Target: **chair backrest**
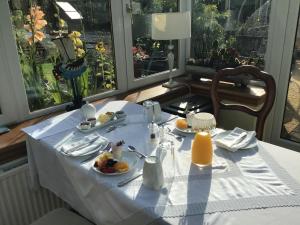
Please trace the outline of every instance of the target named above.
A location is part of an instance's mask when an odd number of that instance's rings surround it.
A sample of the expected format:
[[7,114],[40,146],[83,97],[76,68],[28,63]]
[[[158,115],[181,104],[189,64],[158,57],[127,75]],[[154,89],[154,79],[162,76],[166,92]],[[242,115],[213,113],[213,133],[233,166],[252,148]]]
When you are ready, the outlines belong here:
[[[262,140],[265,121],[268,115],[272,108],[275,98],[276,90],[276,86],[275,81],[273,77],[267,73],[254,66],[248,65],[244,65],[236,68],[226,68],[218,71],[218,72],[214,77],[212,82],[211,95],[214,110],[214,114],[218,122],[219,118],[220,109],[233,110],[241,111],[251,115],[257,118],[256,123],[256,137],[261,140]],[[235,83],[243,88],[249,88],[248,85],[252,85],[254,81],[260,85],[265,91],[264,100],[262,104],[259,109],[254,109],[244,104],[240,103],[235,103],[225,104],[220,96],[218,91],[220,88],[220,83],[225,82]]]

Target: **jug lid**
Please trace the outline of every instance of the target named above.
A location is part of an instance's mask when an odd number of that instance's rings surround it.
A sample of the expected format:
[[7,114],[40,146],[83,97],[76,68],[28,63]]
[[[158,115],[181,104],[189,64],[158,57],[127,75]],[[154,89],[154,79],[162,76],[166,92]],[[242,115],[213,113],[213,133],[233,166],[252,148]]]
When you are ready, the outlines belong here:
[[156,156],[148,156],[145,160],[146,163],[153,164],[160,163],[160,161],[158,157]]
[[143,102],[143,106],[148,107],[149,106],[153,106],[153,102],[148,100]]

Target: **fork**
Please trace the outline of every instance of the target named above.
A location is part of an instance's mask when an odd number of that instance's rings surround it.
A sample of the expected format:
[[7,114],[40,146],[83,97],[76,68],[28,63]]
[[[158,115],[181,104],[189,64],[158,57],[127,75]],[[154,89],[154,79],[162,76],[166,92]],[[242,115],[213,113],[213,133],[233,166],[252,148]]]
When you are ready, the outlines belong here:
[[171,129],[168,127],[167,128],[168,132],[166,133],[168,134],[175,137],[178,141],[180,141],[187,136],[184,135],[180,135],[172,133]]
[[141,172],[140,174],[138,174],[134,176],[124,180],[120,182],[119,182],[117,186],[120,187],[122,187],[127,184],[134,180],[143,175]]
[[117,125],[113,125],[109,126],[106,130],[106,133],[108,133],[116,129],[117,128],[122,127],[128,125],[124,123],[122,124]]
[[168,132],[177,136],[178,136],[182,138],[187,137],[185,135],[179,134],[174,134],[172,130],[168,127],[167,128]]

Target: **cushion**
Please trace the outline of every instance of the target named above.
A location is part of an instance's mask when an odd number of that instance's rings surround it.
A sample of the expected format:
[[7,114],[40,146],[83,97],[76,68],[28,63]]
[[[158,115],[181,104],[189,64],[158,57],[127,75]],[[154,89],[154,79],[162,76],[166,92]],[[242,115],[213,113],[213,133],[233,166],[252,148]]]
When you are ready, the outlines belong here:
[[32,225],[93,225],[93,224],[82,217],[64,208],[59,208],[50,212],[31,224]]

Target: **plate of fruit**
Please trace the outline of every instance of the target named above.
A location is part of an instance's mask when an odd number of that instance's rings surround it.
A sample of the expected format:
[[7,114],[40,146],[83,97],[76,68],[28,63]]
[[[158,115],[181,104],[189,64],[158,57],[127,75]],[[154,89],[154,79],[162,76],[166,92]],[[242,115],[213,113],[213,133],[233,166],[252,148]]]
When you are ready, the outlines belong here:
[[120,160],[114,158],[112,153],[108,152],[105,152],[98,156],[95,160],[95,162],[93,166],[93,170],[101,174],[111,176],[124,174],[128,172],[134,168],[136,166],[137,162],[137,158],[135,153],[131,152],[123,151],[122,156]]

